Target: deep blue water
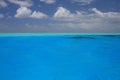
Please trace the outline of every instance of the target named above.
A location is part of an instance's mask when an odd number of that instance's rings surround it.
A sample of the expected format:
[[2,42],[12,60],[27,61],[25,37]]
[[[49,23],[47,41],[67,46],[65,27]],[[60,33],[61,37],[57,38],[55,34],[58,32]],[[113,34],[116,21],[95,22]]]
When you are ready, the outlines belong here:
[[0,80],[120,80],[120,36],[105,36],[101,35],[93,36],[83,36],[85,35],[79,36],[74,36],[70,35],[72,36],[16,36],[18,37],[12,36],[1,36],[0,39]]

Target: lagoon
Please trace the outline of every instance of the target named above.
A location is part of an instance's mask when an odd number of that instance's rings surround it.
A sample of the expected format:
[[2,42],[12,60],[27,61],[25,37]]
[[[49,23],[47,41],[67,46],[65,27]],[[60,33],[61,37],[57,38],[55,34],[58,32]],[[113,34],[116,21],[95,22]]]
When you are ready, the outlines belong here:
[[0,36],[0,80],[120,80],[120,35],[80,35],[78,34],[74,35],[70,34],[70,35],[42,35],[22,36],[24,35],[18,36],[11,36],[13,35],[5,36],[6,35]]

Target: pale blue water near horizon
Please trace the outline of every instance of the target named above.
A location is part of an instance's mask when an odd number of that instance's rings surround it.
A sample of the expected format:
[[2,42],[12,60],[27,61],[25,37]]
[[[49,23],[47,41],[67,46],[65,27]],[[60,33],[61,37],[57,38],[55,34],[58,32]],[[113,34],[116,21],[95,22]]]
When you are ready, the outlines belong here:
[[0,80],[120,80],[120,35],[73,35],[68,36],[62,35],[60,36],[0,36]]

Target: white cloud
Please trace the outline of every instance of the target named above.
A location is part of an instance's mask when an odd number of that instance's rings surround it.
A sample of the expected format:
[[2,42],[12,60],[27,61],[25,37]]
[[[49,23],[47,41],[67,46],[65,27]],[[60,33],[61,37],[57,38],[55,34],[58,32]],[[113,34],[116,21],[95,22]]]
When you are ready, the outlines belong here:
[[120,18],[120,13],[116,12],[102,12],[99,10],[95,8],[92,8],[94,9],[90,9],[94,12],[95,12],[95,14],[101,17],[108,18]]
[[93,8],[92,11],[93,11],[99,16],[104,17],[104,13],[95,8]]
[[45,14],[41,12],[37,11],[32,12],[31,9],[30,9],[26,7],[22,7],[18,8],[16,15],[13,17],[20,18],[31,18],[40,19],[47,18],[49,17]]
[[41,0],[39,1],[44,2],[48,4],[52,4],[56,2],[56,0]]
[[63,7],[58,7],[58,9],[54,14],[54,18],[66,18],[73,17],[73,15],[70,11]]
[[31,15],[30,17],[33,18],[40,19],[49,17],[47,15],[41,12],[34,11]]
[[29,7],[33,5],[32,1],[30,0],[9,0],[9,2],[16,4],[23,7]]
[[[63,7],[58,7],[58,10],[54,13],[53,18],[57,20],[70,21],[74,21],[78,19],[78,20],[86,16],[85,13],[87,12],[79,11],[81,12],[77,11],[75,12],[77,13],[72,13],[67,9]],[[84,14],[84,15],[83,16],[83,14]]]
[[0,0],[0,6],[2,7],[6,7],[7,5],[7,4],[4,0]]
[[31,10],[26,7],[21,7],[17,10],[17,14],[14,16],[17,18],[26,18],[30,16],[32,12]]
[[65,20],[70,19],[69,21],[72,20],[72,21],[77,20],[82,20],[80,19],[85,20],[85,19],[98,18],[96,19],[100,18],[98,19],[112,18],[120,18],[120,13],[118,12],[103,12],[95,8],[92,8],[91,11],[95,13],[89,13],[82,11],[76,11],[76,13],[71,13],[70,11],[63,7],[59,7],[57,11],[55,12],[53,17],[57,19]]
[[93,2],[95,0],[71,0],[74,2],[78,2],[82,4],[83,5],[89,4]]
[[62,23],[57,25],[61,27],[64,26],[75,29],[75,30],[80,31],[81,29],[85,31],[89,31],[88,32],[90,31],[93,32],[97,31],[95,32],[112,32],[116,30],[116,31],[119,30],[120,30],[120,13],[118,12],[103,12],[95,8],[91,9],[91,13],[80,11],[76,11],[76,13],[72,13],[68,10],[62,7],[59,7],[57,11],[55,12],[54,16],[53,16],[55,20],[60,21],[62,21]]
[[2,14],[0,14],[0,18],[3,18],[5,16]]

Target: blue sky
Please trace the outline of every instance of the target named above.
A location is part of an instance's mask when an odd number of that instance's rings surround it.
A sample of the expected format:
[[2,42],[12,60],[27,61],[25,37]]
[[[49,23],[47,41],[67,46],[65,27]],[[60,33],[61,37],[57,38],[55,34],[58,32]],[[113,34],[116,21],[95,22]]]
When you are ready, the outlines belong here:
[[104,33],[105,32],[116,33],[120,32],[120,9],[120,1],[118,0],[0,0],[0,32],[86,32],[84,33],[93,32],[100,32]]

